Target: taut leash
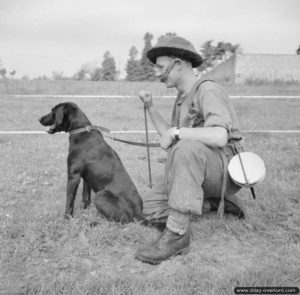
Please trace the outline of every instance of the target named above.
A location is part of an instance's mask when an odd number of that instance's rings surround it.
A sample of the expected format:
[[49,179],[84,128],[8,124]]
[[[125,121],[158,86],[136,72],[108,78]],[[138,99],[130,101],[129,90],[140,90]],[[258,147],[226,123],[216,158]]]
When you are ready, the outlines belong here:
[[110,130],[107,128],[100,126],[91,125],[87,125],[87,126],[70,131],[69,134],[70,136],[84,132],[89,132],[93,131],[104,132],[104,136],[112,140],[128,144],[133,145],[147,147],[160,147],[160,144],[155,142],[151,143],[148,142],[148,138],[146,143],[141,142],[131,141],[121,139],[108,135],[109,132],[110,134]]
[[104,136],[111,139],[112,140],[128,144],[137,146],[148,147],[160,147],[160,144],[158,143],[147,143],[131,141],[121,139],[117,138],[104,134]]

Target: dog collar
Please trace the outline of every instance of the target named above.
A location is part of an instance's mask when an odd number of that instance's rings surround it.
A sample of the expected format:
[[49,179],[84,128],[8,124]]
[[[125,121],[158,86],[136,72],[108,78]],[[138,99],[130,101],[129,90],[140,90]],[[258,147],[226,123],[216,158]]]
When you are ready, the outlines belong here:
[[70,136],[76,134],[84,132],[97,131],[102,131],[108,133],[110,132],[110,130],[104,127],[98,126],[87,125],[87,126],[81,128],[75,129],[70,131],[69,134]]

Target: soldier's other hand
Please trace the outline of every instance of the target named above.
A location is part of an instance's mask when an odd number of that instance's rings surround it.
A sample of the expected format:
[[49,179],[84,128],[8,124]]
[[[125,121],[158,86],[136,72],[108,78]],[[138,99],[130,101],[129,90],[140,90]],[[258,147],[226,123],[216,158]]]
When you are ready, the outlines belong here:
[[152,93],[151,92],[142,90],[141,92],[140,90],[139,96],[141,100],[144,104],[145,108],[148,109],[153,106],[153,105]]

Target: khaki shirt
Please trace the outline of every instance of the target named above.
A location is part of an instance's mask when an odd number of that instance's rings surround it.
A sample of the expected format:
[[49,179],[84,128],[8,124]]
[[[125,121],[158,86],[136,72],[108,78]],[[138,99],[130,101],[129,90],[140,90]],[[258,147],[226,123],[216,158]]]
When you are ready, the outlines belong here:
[[209,80],[199,80],[188,94],[184,96],[178,95],[173,108],[171,126],[184,127],[191,127],[195,128],[200,127],[212,127],[217,126],[224,127],[228,132],[229,140],[238,140],[242,138],[240,131],[240,125],[235,111],[230,101],[228,96],[218,84]]

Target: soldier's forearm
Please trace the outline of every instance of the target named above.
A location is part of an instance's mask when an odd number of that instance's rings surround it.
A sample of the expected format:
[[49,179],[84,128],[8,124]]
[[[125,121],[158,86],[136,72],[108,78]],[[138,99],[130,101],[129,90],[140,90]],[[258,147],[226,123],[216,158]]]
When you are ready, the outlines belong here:
[[216,126],[216,127],[191,128],[180,128],[179,139],[182,140],[186,139],[189,140],[198,140],[205,144],[209,146],[218,148],[222,147],[226,145],[228,141],[228,133],[226,129],[225,128]]
[[160,135],[161,135],[166,131],[168,130],[170,126],[169,125],[164,119],[158,111],[152,106],[151,107],[147,109],[151,119],[155,127],[159,134]]

